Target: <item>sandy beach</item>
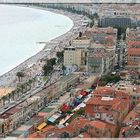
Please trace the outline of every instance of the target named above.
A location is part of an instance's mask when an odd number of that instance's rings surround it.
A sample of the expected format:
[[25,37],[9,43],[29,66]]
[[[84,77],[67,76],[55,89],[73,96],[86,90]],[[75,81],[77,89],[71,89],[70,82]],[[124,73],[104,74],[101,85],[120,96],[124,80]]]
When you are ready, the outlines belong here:
[[[85,22],[83,21],[89,19],[84,16],[75,14],[74,14],[60,10],[45,8],[39,7],[35,7],[31,6],[31,8],[36,8],[49,11],[55,13],[64,15],[68,17],[73,21],[74,25],[68,32],[44,44],[44,49],[39,52],[25,61],[8,72],[0,76],[0,86],[3,87],[15,87],[17,83],[17,79],[16,74],[18,71],[23,71],[26,73],[26,77],[30,78],[35,77],[35,75],[41,71],[44,64],[44,60],[43,62],[42,60],[51,58],[56,56],[56,52],[59,51],[63,50],[63,48],[69,45],[69,41],[77,37],[79,32],[83,32],[86,30],[86,26],[84,26],[81,24]],[[51,50],[46,49],[48,48],[51,48]],[[25,81],[28,80],[28,79],[25,79]]]

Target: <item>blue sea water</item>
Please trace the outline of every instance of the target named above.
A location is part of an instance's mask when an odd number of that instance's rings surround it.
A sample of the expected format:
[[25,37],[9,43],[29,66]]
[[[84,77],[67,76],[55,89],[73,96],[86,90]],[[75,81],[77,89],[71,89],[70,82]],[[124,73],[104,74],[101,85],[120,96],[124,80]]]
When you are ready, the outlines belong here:
[[30,57],[34,55],[44,48],[42,47],[44,46],[39,46],[38,47],[37,42],[46,42],[51,40],[65,33],[71,29],[73,25],[73,21],[69,18],[63,15],[53,13],[48,11],[37,9],[26,7],[22,7],[7,5],[0,5],[0,75],[1,75],[13,68]]

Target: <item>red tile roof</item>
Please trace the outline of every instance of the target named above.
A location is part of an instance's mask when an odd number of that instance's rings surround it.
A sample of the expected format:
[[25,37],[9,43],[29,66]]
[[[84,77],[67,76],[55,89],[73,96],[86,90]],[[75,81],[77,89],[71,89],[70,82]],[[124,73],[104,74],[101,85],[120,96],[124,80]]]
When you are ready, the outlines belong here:
[[128,106],[126,105],[129,105],[128,101],[121,101],[117,103],[112,106],[113,111],[114,110],[121,111],[126,110],[124,109]]
[[90,99],[86,104],[98,105],[107,106],[111,106],[120,101],[119,99],[115,98],[114,98],[111,100],[103,100],[103,98],[101,97],[94,97]]
[[48,127],[43,128],[40,132],[36,132],[32,134],[29,135],[28,138],[44,138],[48,135],[45,133],[49,133],[49,132],[54,130],[55,128],[56,130],[56,127],[51,125],[46,126]]
[[99,97],[108,96],[112,96],[116,98],[121,98],[122,100],[122,96],[125,100],[125,98],[128,99],[129,99],[129,94],[126,93],[121,91],[118,91],[111,87],[98,87],[94,92],[94,97]]
[[140,46],[140,41],[132,41],[128,42],[128,47],[131,47]]
[[140,48],[128,48],[128,55],[140,55]]
[[59,134],[60,133],[64,132],[73,133],[79,130],[80,129],[85,127],[85,125],[90,121],[88,119],[82,118],[75,118],[69,125],[63,128],[58,130]]
[[111,95],[115,92],[113,88],[107,87],[99,87],[94,91],[94,95],[102,95],[100,96],[105,95]]
[[109,124],[109,123],[98,120],[94,120],[96,121],[92,121],[88,123],[90,125],[98,129],[109,129],[113,132],[115,132],[116,126],[112,124]]

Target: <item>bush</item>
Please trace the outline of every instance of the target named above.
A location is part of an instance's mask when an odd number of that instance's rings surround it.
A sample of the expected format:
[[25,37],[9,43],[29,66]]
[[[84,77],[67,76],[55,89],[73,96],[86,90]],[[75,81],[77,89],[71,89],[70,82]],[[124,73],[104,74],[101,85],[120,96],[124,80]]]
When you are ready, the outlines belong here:
[[121,79],[120,76],[121,75],[106,75],[102,77],[99,83],[99,86],[105,86],[107,83],[112,82],[116,83],[117,82]]

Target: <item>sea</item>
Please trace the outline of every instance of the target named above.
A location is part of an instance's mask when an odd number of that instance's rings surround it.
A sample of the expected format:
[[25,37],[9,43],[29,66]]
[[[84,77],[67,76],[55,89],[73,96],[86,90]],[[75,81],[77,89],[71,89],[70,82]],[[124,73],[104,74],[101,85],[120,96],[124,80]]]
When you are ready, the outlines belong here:
[[44,45],[39,45],[39,42],[47,42],[59,36],[64,34],[70,30],[73,26],[73,22],[69,17],[62,15],[54,13],[48,11],[35,8],[18,6],[14,5],[0,5],[0,75],[1,75],[7,72],[37,53],[43,49]]

